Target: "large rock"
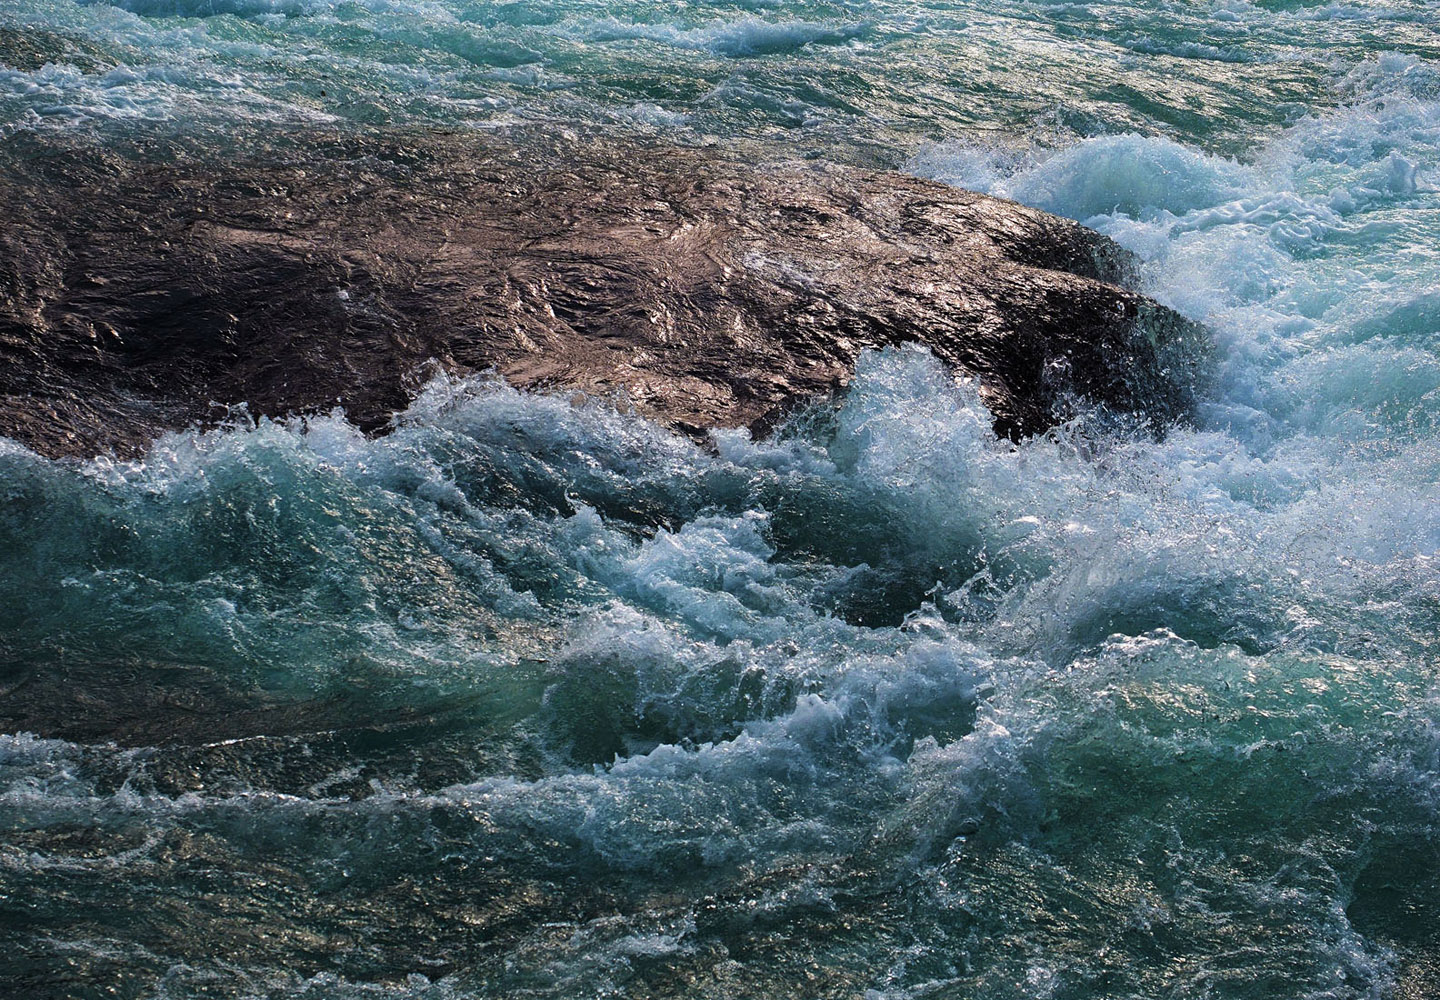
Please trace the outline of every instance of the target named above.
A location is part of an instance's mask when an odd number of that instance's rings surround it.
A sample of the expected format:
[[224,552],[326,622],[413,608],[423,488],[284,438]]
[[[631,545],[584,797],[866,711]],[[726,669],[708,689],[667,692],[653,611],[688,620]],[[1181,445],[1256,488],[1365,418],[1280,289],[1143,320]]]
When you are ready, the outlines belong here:
[[622,396],[638,411],[693,434],[708,426],[765,426],[794,403],[844,386],[863,347],[922,342],[959,374],[976,377],[1001,435],[1018,436],[1048,428],[1082,400],[1100,402],[1160,430],[1190,406],[1198,328],[1123,286],[1128,258],[1112,242],[1076,224],[1021,206],[897,174],[801,163],[756,169],[702,150],[560,141],[545,150],[487,137],[394,136],[308,142],[232,159],[141,165],[133,158],[51,149],[0,182],[0,432],[51,456],[134,451],[160,431],[212,419],[241,401],[257,416],[343,408],[364,428],[380,428],[437,365],[455,372],[496,369],[515,384]]

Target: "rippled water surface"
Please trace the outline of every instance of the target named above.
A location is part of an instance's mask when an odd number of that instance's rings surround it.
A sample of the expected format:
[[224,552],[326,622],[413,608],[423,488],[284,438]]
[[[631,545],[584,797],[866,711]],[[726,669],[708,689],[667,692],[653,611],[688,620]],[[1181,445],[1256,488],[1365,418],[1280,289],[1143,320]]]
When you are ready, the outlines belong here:
[[119,149],[140,139],[220,152],[309,128],[598,129],[901,168],[1082,219],[1140,255],[1146,291],[1212,328],[1217,374],[1195,424],[1156,442],[1102,437],[1080,424],[1016,446],[995,440],[976,394],[916,349],[866,355],[847,398],[801,415],[766,441],[723,431],[705,448],[605,406],[522,394],[486,381],[432,383],[385,437],[364,438],[338,415],[170,435],[139,461],[51,461],[0,440],[0,993],[17,997],[394,997],[1339,998],[1440,996],[1440,212],[1440,11],[1430,2],[911,3],[360,0],[0,0],[0,157],[15,170],[27,137],[60,132]]

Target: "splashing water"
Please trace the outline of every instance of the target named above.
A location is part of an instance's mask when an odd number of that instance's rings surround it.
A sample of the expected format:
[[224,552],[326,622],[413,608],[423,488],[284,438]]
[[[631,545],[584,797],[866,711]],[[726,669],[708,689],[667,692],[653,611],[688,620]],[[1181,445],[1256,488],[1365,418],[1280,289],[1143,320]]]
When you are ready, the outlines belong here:
[[799,415],[766,441],[721,431],[703,448],[604,405],[522,394],[487,380],[433,382],[382,438],[365,438],[338,414],[166,436],[139,461],[54,462],[0,443],[0,936],[7,948],[0,979],[16,996],[241,997],[715,996],[956,997],[1425,997],[1440,991],[1440,698],[1435,683],[1440,581],[1440,88],[1435,11],[1427,4],[703,3],[679,9],[614,3],[271,0],[0,3],[0,131],[88,130],[107,143],[159,127],[201,144],[240,144],[276,125],[571,123],[887,164],[1068,215],[1108,234],[1142,258],[1145,290],[1214,330],[1220,368],[1195,424],[1155,442],[1097,435],[1081,421],[1015,447],[995,439],[979,398],[918,349],[865,354],[847,397]]

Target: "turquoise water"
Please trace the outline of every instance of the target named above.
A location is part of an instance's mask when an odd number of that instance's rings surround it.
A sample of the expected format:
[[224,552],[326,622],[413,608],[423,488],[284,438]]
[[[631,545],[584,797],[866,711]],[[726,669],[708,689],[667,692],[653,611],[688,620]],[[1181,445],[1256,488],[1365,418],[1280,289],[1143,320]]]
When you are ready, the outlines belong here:
[[1440,994],[1440,192],[1440,11],[1431,3],[464,3],[387,0],[0,0],[0,130],[5,142],[50,130],[114,145],[156,134],[222,150],[306,127],[595,128],[900,168],[1080,218],[1141,256],[1145,290],[1213,330],[1217,375],[1196,423],[1157,442],[1097,437],[1081,423],[1016,447],[994,440],[980,400],[915,349],[866,355],[849,395],[759,441],[724,431],[706,449],[604,406],[521,394],[483,380],[434,382],[383,438],[364,439],[338,415],[168,435],[138,461],[53,462],[0,441],[0,697],[17,726],[0,740],[0,992],[19,997],[378,997],[1353,998]]

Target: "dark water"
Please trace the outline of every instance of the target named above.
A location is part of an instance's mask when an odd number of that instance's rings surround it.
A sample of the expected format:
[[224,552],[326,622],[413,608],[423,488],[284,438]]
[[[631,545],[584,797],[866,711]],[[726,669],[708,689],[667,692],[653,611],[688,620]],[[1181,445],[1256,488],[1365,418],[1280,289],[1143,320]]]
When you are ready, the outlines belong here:
[[1434,679],[1440,610],[1440,15],[1430,3],[605,3],[274,0],[1,1],[0,136],[60,130],[119,148],[138,135],[224,149],[307,127],[603,128],[897,166],[1086,220],[1141,255],[1147,291],[1215,330],[1218,378],[1197,425],[1156,442],[1099,437],[1078,425],[1017,447],[995,441],[979,399],[916,350],[867,355],[850,394],[760,441],[727,431],[705,449],[601,405],[523,395],[486,382],[433,384],[387,436],[368,441],[337,416],[167,436],[141,462],[53,462],[0,442],[0,989],[13,997],[938,997],[1333,998],[1440,995],[1440,701]]

